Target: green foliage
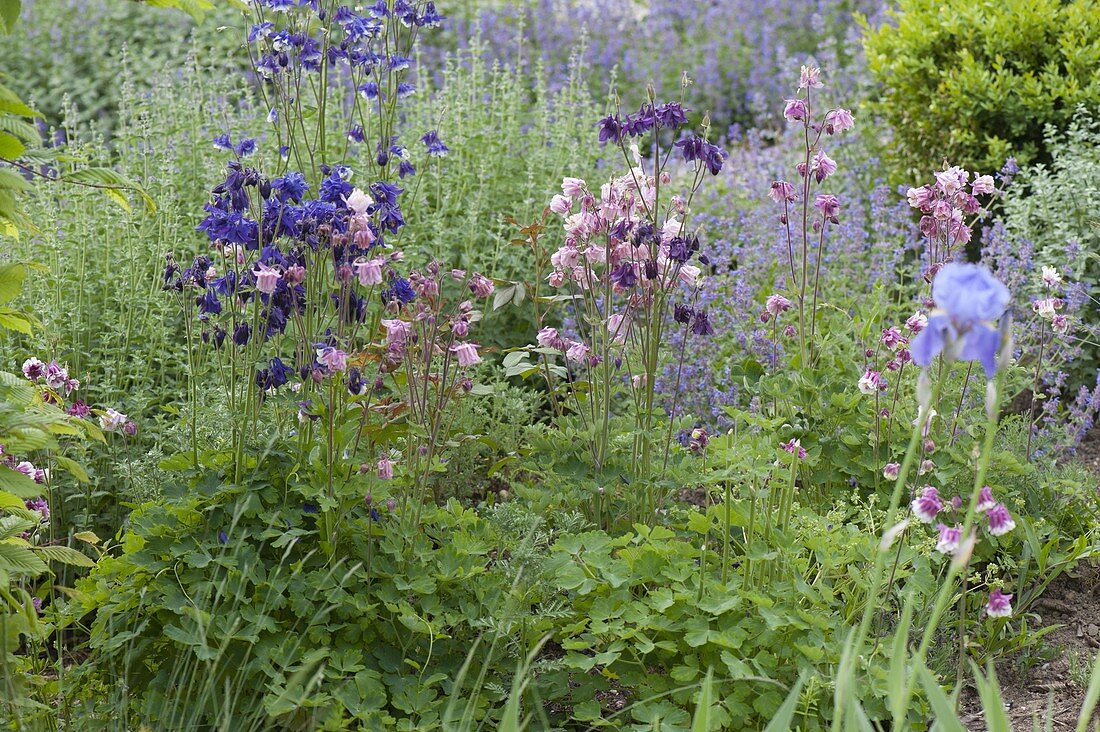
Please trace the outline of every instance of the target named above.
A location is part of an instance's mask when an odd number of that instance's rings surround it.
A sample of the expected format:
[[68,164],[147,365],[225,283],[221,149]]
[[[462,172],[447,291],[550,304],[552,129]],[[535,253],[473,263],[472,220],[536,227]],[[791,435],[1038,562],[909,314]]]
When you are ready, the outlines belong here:
[[997,171],[1009,155],[1023,163],[1048,161],[1051,154],[1044,141],[1045,126],[1065,129],[1079,105],[1095,111],[1100,107],[1100,79],[1095,72],[1100,62],[1100,11],[1095,0],[1014,0],[992,3],[975,0],[945,4],[936,0],[900,0],[892,21],[866,33],[865,48],[869,69],[882,87],[882,94],[873,107],[893,129],[893,149],[898,184],[920,179],[921,172],[938,168],[944,159],[970,170]]

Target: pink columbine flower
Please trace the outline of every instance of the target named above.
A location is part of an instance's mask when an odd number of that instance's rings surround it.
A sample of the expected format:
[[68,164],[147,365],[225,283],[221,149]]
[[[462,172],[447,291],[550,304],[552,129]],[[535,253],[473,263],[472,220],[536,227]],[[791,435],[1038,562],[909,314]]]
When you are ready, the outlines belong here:
[[25,377],[32,381],[36,381],[44,376],[46,372],[46,365],[37,358],[33,357],[24,361],[22,367],[22,371]]
[[912,501],[911,507],[914,514],[922,523],[931,523],[943,508],[943,505],[937,489],[927,484],[923,489],[921,495]]
[[477,352],[477,345],[468,342],[452,345],[451,349],[456,355],[460,367],[469,367],[481,362],[481,358]]
[[305,268],[300,265],[292,265],[285,271],[285,279],[292,285],[300,284],[305,281],[306,272]]
[[482,298],[487,297],[494,292],[495,286],[492,280],[479,273],[474,273],[469,284],[470,291],[477,297]]
[[783,201],[792,202],[796,200],[795,188],[791,183],[784,181],[774,181],[772,184],[768,194],[771,199],[777,203],[782,203]]
[[854,128],[854,120],[853,116],[849,110],[838,108],[827,113],[825,120],[825,130],[827,134],[838,134]]
[[805,459],[807,455],[807,451],[801,446],[799,439],[792,439],[785,443],[781,443],[780,447],[789,453],[796,454],[799,459]]
[[1070,320],[1065,314],[1056,314],[1051,320],[1052,330],[1060,335],[1065,335],[1069,332],[1070,326]]
[[999,588],[991,592],[985,609],[988,616],[993,617],[1008,617],[1012,615],[1012,611],[1011,600],[1014,594],[1003,594]]
[[807,108],[805,102],[800,99],[790,99],[785,101],[784,115],[788,120],[795,121],[807,119]]
[[834,223],[839,223],[838,216],[840,205],[836,196],[829,194],[820,194],[815,198],[814,207],[821,211],[824,218]]
[[959,548],[962,536],[962,529],[958,526],[950,527],[941,523],[937,525],[939,535],[936,547],[936,551],[945,554],[954,554]]
[[929,459],[924,459],[926,460],[922,461],[918,469],[918,475],[924,475],[933,472],[935,469],[935,464],[933,460]]
[[545,348],[551,348],[560,349],[562,344],[562,340],[556,328],[550,327],[544,327],[537,333],[536,340],[539,345]]
[[563,195],[557,194],[552,197],[549,206],[550,210],[556,214],[563,215],[567,213],[572,209],[573,203],[572,199]]
[[582,363],[587,361],[589,349],[583,342],[574,342],[567,347],[566,356],[568,360],[578,363]]
[[45,383],[52,389],[61,389],[69,379],[68,370],[53,359],[46,367],[45,374]]
[[823,182],[826,178],[835,173],[837,169],[837,165],[835,161],[829,157],[824,150],[819,150],[811,160],[810,167],[810,172],[814,174],[815,179],[819,183]]
[[26,510],[39,513],[41,517],[40,523],[44,524],[49,522],[50,516],[50,509],[48,503],[45,498],[39,497],[31,499],[25,501],[25,506]]
[[261,293],[270,295],[276,291],[278,283],[282,276],[279,271],[267,265],[262,262],[258,262],[255,273],[256,281],[256,289]]
[[909,203],[912,208],[926,212],[930,211],[935,200],[935,191],[929,186],[925,185],[917,188],[909,188],[907,192],[907,198]]
[[910,332],[915,334],[920,332],[928,325],[928,319],[926,315],[918,311],[914,315],[907,319],[905,325]]
[[99,423],[101,428],[105,431],[115,431],[121,429],[129,419],[126,415],[111,408],[107,408],[104,413],[99,416]]
[[361,260],[354,262],[353,267],[361,285],[368,286],[382,284],[383,278],[382,266],[385,260],[379,258],[367,260]]
[[900,472],[900,464],[894,462],[885,464],[883,471],[883,477],[887,480],[896,480]]
[[877,391],[884,390],[888,387],[888,383],[879,371],[867,369],[859,380],[858,385],[860,392],[866,395],[874,394]]
[[331,346],[326,346],[316,349],[317,361],[330,373],[346,371],[347,366],[347,356],[346,352]]
[[22,461],[15,465],[15,470],[23,474],[29,478],[34,478],[36,470],[35,466],[30,461]]
[[788,299],[781,295],[777,294],[773,294],[766,299],[765,306],[765,312],[772,317],[778,316],[780,313],[785,312],[790,309],[791,303]]
[[394,462],[387,457],[382,457],[377,462],[377,476],[383,480],[392,480],[394,473]]
[[405,321],[398,319],[382,319],[380,323],[386,331],[386,340],[387,344],[399,343],[402,344],[406,341],[411,331],[411,324]]
[[974,196],[992,194],[995,190],[995,185],[993,177],[989,175],[976,176],[971,185],[971,191]]
[[800,71],[800,89],[818,88],[822,88],[823,84],[820,79],[821,69],[811,65],[802,65]]
[[1057,309],[1061,307],[1062,301],[1057,298],[1044,298],[1036,300],[1033,304],[1033,311],[1041,317],[1045,319],[1052,320],[1056,313]]
[[881,339],[882,344],[894,351],[908,343],[908,340],[903,336],[898,328],[894,327],[883,329]]
[[989,523],[989,531],[991,535],[1000,536],[1009,532],[1015,528],[1015,523],[1007,509],[1003,504],[998,503],[988,510],[987,515],[987,519]]
[[1047,266],[1042,266],[1041,280],[1045,287],[1053,290],[1064,282],[1061,274],[1055,267]]
[[562,183],[562,191],[566,196],[575,197],[584,195],[586,185],[584,180],[579,178],[565,177]]
[[979,492],[978,502],[976,506],[976,512],[983,513],[994,507],[997,503],[993,497],[992,488],[989,486],[983,486]]

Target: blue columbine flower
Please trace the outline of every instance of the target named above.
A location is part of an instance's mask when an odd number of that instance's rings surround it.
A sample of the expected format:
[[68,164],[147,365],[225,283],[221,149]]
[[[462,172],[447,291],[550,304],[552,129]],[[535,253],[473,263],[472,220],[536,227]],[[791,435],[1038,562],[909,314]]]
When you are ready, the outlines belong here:
[[441,157],[446,155],[450,150],[440,139],[437,131],[433,130],[427,133],[420,138],[427,148],[428,155],[434,157]]
[[947,358],[965,361],[979,360],[987,376],[991,378],[997,369],[997,357],[1002,341],[1001,326],[996,322],[1001,319],[1010,300],[1010,292],[984,265],[952,263],[945,265],[937,274],[932,286],[932,296],[937,306],[929,315],[928,324],[911,342],[910,349],[914,362],[923,367],[929,366],[936,355],[944,353]]
[[217,149],[225,151],[232,152],[233,148],[230,138],[228,134],[217,135],[213,140],[213,146]]
[[256,141],[252,138],[246,138],[234,147],[234,152],[240,157],[245,157],[254,153],[256,149]]
[[404,305],[411,302],[416,298],[416,294],[408,280],[400,277],[395,277],[392,281],[390,287],[382,291],[381,296],[382,301],[386,303],[397,301]]
[[605,143],[609,141],[620,142],[623,136],[623,125],[617,115],[609,115],[599,121],[599,143]]

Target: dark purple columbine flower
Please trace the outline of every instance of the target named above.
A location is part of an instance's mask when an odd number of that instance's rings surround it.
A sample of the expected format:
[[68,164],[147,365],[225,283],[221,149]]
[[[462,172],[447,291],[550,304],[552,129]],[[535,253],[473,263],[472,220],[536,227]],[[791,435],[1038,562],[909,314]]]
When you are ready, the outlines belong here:
[[707,310],[699,310],[695,312],[691,328],[692,332],[696,335],[703,336],[709,336],[714,334],[714,330],[709,321]]
[[219,530],[218,535],[218,539],[219,543],[224,545],[228,543],[228,534],[223,530]]
[[691,321],[695,313],[691,307],[683,304],[677,304],[674,309],[674,318],[675,322],[686,325]]
[[726,151],[700,137],[692,136],[683,139],[675,143],[674,147],[679,147],[686,162],[701,161],[712,175],[717,175],[721,170],[728,155]]
[[401,304],[407,304],[416,299],[416,293],[408,280],[400,277],[395,277],[391,282],[390,286],[381,292],[381,298],[384,303],[397,302]]
[[910,344],[910,352],[916,364],[926,368],[941,351],[951,358],[967,361],[979,360],[987,376],[991,379],[997,368],[997,357],[1002,341],[1002,332],[996,321],[1002,318],[1010,299],[1010,292],[984,265],[947,263],[937,274],[932,284],[932,295],[937,307],[929,316],[927,326],[916,335]]
[[232,339],[235,344],[244,347],[249,341],[251,333],[251,328],[247,323],[241,322],[234,329]]
[[687,111],[678,102],[670,102],[656,107],[654,114],[659,124],[663,127],[673,129],[677,128],[687,123]]
[[626,290],[635,286],[637,282],[637,275],[635,269],[634,264],[630,262],[624,262],[610,273],[610,277],[613,283],[622,290]]
[[609,115],[599,121],[599,143],[605,143],[609,141],[618,142],[622,140],[624,130],[623,125],[617,115]]
[[450,150],[440,139],[437,131],[431,130],[419,139],[426,145],[428,156],[437,157],[441,157],[446,155]]
[[347,386],[348,390],[351,395],[361,396],[365,394],[367,390],[367,385],[363,378],[360,370],[355,367],[351,367],[347,373]]

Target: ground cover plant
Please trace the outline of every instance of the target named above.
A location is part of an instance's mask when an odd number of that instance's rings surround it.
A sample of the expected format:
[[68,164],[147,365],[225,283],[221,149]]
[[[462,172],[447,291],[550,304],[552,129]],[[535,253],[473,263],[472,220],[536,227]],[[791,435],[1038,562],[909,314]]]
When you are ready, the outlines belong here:
[[[45,55],[38,38],[75,32],[50,20],[87,12],[80,2],[0,3],[10,64],[0,94],[0,726],[12,729],[422,730],[1091,729],[1100,692],[1100,663],[1092,650],[1062,649],[1074,629],[1050,622],[1050,606],[1084,638],[1095,597],[1072,608],[1069,593],[1090,577],[1100,515],[1097,474],[1089,463],[1100,400],[1096,319],[1095,104],[1048,73],[1022,97],[998,96],[998,115],[1050,125],[1037,131],[987,122],[987,101],[1001,91],[1023,34],[1002,22],[970,28],[993,9],[966,2],[946,13],[908,3],[463,3],[387,0],[361,5],[283,0],[154,9],[105,1],[87,33]],[[906,56],[920,39],[982,33],[990,56],[972,54],[950,116],[909,94],[932,78]],[[1071,670],[1063,695],[1025,718],[1016,699],[1045,665],[1062,662]],[[1028,42],[1037,54],[1081,55],[1100,41],[1089,23],[1077,23],[1059,46],[1047,33]],[[959,136],[958,128],[997,131],[997,138]]]

